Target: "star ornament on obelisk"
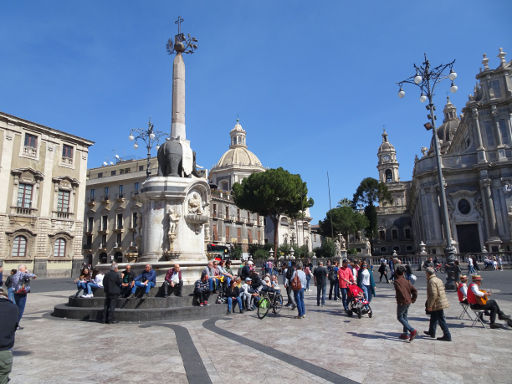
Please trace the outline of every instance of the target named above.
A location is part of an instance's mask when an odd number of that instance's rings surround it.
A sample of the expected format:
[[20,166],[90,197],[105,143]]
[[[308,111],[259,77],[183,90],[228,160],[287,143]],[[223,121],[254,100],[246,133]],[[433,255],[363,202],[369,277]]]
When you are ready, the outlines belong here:
[[178,26],[178,33],[173,40],[169,39],[167,43],[167,50],[170,55],[176,54],[173,61],[172,94],[172,113],[170,141],[175,142],[173,152],[181,146],[182,171],[184,175],[191,175],[193,170],[194,164],[193,151],[191,150],[190,143],[186,138],[185,111],[185,66],[183,58],[183,54],[192,54],[197,48],[197,39],[189,34],[185,35],[181,30],[181,23],[185,20],[180,16],[175,22]]

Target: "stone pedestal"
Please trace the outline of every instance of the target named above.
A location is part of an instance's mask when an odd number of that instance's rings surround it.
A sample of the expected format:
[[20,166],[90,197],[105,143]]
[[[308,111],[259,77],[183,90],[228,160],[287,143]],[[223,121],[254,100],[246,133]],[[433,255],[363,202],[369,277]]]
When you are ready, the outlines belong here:
[[150,177],[142,184],[141,195],[143,201],[142,230],[142,255],[137,262],[150,263],[171,259],[175,262],[206,262],[204,224],[208,222],[209,215],[210,190],[206,179],[163,176]]

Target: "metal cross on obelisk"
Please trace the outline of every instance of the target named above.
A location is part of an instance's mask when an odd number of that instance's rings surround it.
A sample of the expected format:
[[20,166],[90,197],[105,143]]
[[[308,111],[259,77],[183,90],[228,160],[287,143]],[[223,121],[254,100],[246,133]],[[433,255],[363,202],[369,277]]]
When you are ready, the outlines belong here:
[[179,18],[175,21],[175,24],[179,25],[178,26],[178,34],[181,34],[181,23],[185,20],[180,16],[177,17]]

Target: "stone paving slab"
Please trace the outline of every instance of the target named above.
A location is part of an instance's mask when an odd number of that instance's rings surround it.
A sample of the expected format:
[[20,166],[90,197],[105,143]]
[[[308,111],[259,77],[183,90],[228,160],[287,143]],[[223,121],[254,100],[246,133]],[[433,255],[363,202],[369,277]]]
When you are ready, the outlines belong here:
[[[316,374],[316,368],[324,369],[342,377],[361,383],[388,383],[397,381],[411,383],[511,383],[512,367],[509,362],[512,350],[512,330],[494,330],[471,327],[469,321],[456,319],[460,312],[455,292],[449,294],[450,308],[446,311],[454,342],[447,343],[420,336],[411,343],[398,340],[402,326],[396,321],[396,307],[392,286],[380,283],[377,288],[378,297],[371,302],[375,317],[351,318],[341,314],[341,302],[328,301],[326,307],[317,307],[315,288],[306,294],[306,319],[295,319],[296,312],[285,308],[277,318],[271,315],[260,321],[254,311],[221,318],[214,323],[219,328],[306,362],[316,367],[309,371],[297,367],[282,359],[271,356],[248,345],[227,338],[205,328],[202,320],[175,323],[187,329],[211,381],[215,383],[237,382],[282,383],[322,383],[329,382]],[[54,305],[66,301],[71,291],[30,293],[23,322],[25,329],[17,332],[14,364],[11,383],[185,383],[189,382],[173,329],[166,326],[170,322],[130,323],[111,325],[53,318],[49,314]],[[418,302],[411,306],[409,313],[410,322],[420,333],[428,327],[428,317],[424,313],[425,289],[420,287]],[[505,312],[512,313],[512,301],[499,300]],[[512,283],[502,292],[512,292]]]

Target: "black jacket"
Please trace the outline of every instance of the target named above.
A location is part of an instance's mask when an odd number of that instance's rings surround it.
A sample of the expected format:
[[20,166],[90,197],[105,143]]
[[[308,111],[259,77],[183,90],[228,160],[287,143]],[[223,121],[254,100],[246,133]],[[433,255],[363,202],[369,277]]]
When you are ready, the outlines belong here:
[[15,333],[18,323],[18,307],[5,297],[1,296],[0,297],[0,351],[11,349],[13,347],[15,339]]
[[104,291],[106,296],[111,296],[120,295],[121,291],[121,279],[118,273],[112,270],[110,270],[104,277],[103,281]]

